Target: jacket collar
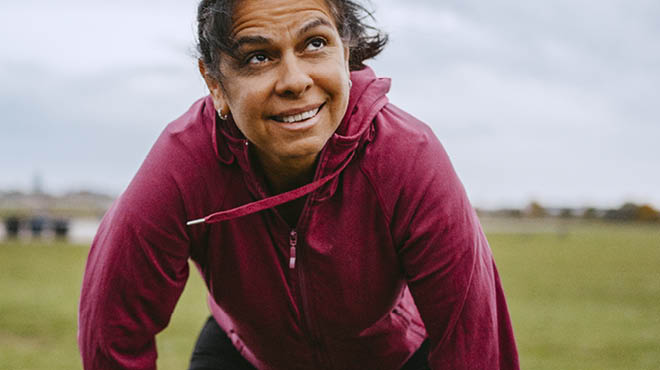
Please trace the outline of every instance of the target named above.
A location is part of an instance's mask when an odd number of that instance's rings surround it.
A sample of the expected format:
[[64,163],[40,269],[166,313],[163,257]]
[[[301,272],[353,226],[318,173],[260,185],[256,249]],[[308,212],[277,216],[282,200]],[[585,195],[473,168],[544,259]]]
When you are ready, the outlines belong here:
[[244,173],[248,189],[259,201],[231,210],[222,211],[189,223],[216,222],[242,216],[285,203],[320,189],[315,195],[315,201],[321,201],[333,195],[337,187],[338,176],[355,156],[359,149],[373,138],[374,133],[373,120],[377,114],[388,102],[386,95],[390,87],[390,78],[377,78],[371,68],[367,67],[361,70],[351,72],[352,87],[350,93],[348,107],[340,126],[328,141],[321,152],[314,181],[300,188],[272,197],[267,197],[250,162],[248,151],[248,142],[231,118],[224,121],[217,119],[211,96],[206,96],[203,117],[206,124],[214,123],[206,127],[213,127],[212,135],[215,152],[219,161],[226,164],[236,161]]

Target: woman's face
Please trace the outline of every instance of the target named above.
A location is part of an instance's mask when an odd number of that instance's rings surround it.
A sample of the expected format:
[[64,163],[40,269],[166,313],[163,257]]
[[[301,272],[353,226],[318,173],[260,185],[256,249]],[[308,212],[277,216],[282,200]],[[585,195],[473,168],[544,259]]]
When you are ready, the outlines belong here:
[[237,3],[233,19],[232,37],[236,44],[237,59],[222,55],[220,69],[223,79],[216,89],[209,85],[217,107],[225,112],[230,111],[239,129],[256,148],[259,155],[266,155],[278,161],[294,159],[315,158],[341,122],[348,104],[349,84],[348,48],[342,42],[330,10],[324,0],[244,0]]

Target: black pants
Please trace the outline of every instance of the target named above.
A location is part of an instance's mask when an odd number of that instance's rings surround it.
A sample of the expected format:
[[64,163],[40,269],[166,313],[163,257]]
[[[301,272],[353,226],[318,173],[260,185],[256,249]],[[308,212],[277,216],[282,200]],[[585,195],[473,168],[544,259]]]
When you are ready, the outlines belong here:
[[[189,370],[256,370],[251,364],[240,355],[222,329],[218,325],[212,316],[209,318],[202,329],[197,341],[191,358]],[[428,339],[400,370],[428,370],[429,368],[427,359],[428,355]]]

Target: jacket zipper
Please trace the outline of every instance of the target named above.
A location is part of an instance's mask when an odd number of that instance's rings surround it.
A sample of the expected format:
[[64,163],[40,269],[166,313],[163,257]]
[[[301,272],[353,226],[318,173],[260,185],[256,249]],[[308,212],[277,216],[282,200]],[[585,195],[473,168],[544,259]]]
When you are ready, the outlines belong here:
[[[314,349],[314,356],[317,363],[315,368],[319,369],[328,368],[329,363],[323,352],[320,335],[314,325],[310,315],[310,304],[306,292],[306,281],[303,266],[300,266],[298,262],[302,257],[302,250],[300,245],[298,245],[300,224],[298,224],[298,231],[295,227],[289,230],[289,268],[293,273],[294,269],[298,279],[298,291],[301,301],[302,324],[313,343]],[[309,193],[299,217],[299,222],[304,222],[308,211],[309,203],[312,198],[314,193]],[[319,178],[321,166],[319,164],[313,179]],[[322,159],[325,153],[325,148],[320,155]],[[283,219],[282,222],[286,223]]]
[[301,298],[303,318],[308,331],[313,342],[315,355],[317,363],[316,369],[321,369],[328,368],[329,362],[325,357],[322,347],[320,336],[314,325],[310,315],[310,306],[307,294],[306,295],[307,289],[305,275],[302,267],[300,266],[296,267],[297,259],[302,251],[297,251],[298,247],[298,235],[296,230],[292,229],[289,234],[290,254],[289,265],[290,269],[296,269],[299,285],[299,293]]
[[[297,261],[300,257],[300,253],[298,243],[298,233],[295,228],[290,230],[289,235],[289,269],[295,271],[298,278],[299,292],[302,302],[301,310],[303,315],[303,326],[316,347],[314,352],[317,364],[316,368],[328,368],[329,361],[325,360],[319,336],[313,328],[312,321],[309,312],[309,302],[306,293],[306,286],[304,278],[304,273],[300,267],[297,268]],[[252,180],[256,185],[258,191],[262,196],[266,196],[266,192],[264,192],[259,183],[254,176],[252,170],[248,156],[248,143],[246,140],[244,153],[248,167]],[[313,192],[308,194],[302,211],[298,220],[303,220],[309,207],[309,202],[313,195]],[[318,179],[320,175],[321,166],[319,165],[315,171],[314,180]],[[325,148],[320,152],[321,161],[324,156],[326,149]],[[283,218],[280,217],[282,222],[286,224]]]
[[[304,269],[305,266],[299,265],[298,260],[302,260],[304,252],[301,246],[298,245],[298,233],[296,229],[292,229],[290,233],[290,268],[295,269],[298,279],[299,290],[302,306],[301,308],[303,321],[314,347],[314,356],[316,360],[316,369],[327,369],[332,367],[331,363],[324,352],[321,336],[310,315],[310,305],[307,293],[307,287]],[[308,195],[304,206],[299,218],[300,222],[304,222],[307,216],[310,201],[312,200],[315,192],[313,192]],[[321,165],[319,164],[313,179],[320,178]],[[321,164],[325,156],[326,147],[324,148],[320,155]],[[297,226],[299,231],[301,227],[299,222]]]
[[297,230],[293,229],[290,231],[289,238],[289,244],[290,248],[289,259],[289,268],[291,269],[295,269],[296,265],[296,254],[297,240],[298,236],[296,231]]

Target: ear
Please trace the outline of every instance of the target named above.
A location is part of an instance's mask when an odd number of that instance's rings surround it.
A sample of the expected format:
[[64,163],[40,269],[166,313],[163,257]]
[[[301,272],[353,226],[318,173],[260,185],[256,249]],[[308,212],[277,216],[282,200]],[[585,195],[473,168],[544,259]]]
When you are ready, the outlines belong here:
[[198,61],[198,66],[200,73],[204,79],[206,84],[213,99],[215,109],[226,115],[229,111],[229,107],[226,101],[225,95],[221,86],[220,82],[214,77],[207,73],[205,64],[200,58]]

